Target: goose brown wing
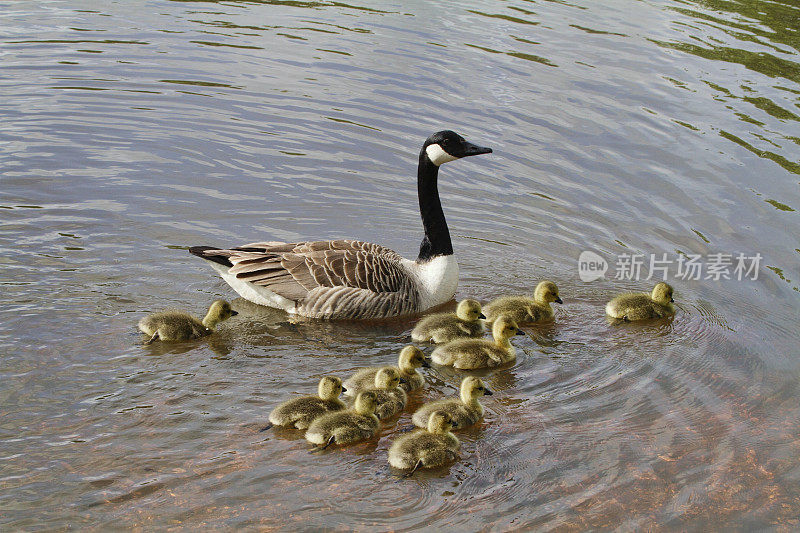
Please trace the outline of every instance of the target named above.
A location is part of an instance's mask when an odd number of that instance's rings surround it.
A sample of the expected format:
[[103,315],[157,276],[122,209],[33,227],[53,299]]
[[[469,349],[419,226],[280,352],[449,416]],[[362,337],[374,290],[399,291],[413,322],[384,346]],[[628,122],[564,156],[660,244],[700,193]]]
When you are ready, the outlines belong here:
[[240,279],[266,288],[288,299],[296,301],[303,299],[310,291],[319,288],[347,287],[366,290],[376,293],[394,293],[408,288],[409,279],[400,262],[401,258],[396,252],[375,244],[348,240],[292,243],[254,243],[230,250],[216,250],[216,254],[224,253],[232,265],[228,272]]

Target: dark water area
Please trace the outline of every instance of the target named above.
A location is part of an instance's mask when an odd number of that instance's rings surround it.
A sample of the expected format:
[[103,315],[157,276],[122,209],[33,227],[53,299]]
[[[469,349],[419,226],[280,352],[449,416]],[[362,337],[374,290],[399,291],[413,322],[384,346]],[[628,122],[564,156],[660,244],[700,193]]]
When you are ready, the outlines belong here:
[[[0,511],[2,530],[90,528],[418,529],[459,530],[797,530],[800,513],[800,365],[798,361],[800,285],[800,7],[790,0],[601,2],[537,1],[414,2],[162,1],[103,2],[0,2]],[[350,237],[380,243],[413,259],[422,236],[414,180],[418,150],[428,134],[447,127],[495,152],[442,167],[439,188],[462,274],[456,299],[531,291],[539,279],[555,280],[564,301],[553,323],[532,328],[516,340],[518,363],[483,377],[496,394],[484,400],[485,423],[461,433],[460,461],[401,481],[385,461],[390,440],[411,426],[410,415],[422,401],[456,393],[461,374],[441,367],[427,371],[429,386],[372,441],[313,455],[298,431],[259,432],[273,406],[294,394],[312,392],[322,374],[346,376],[357,366],[394,363],[415,322],[405,319],[376,324],[299,321],[243,301],[185,246]],[[178,306],[200,315],[214,298],[229,298],[240,313],[205,341],[144,347],[134,324],[147,312]],[[602,307],[617,291],[650,289],[648,260],[668,256],[678,311],[674,319],[642,324],[609,324]],[[707,270],[717,254],[761,258],[748,275],[715,276]],[[591,250],[610,264],[604,278],[582,282],[577,257]],[[699,255],[705,268],[699,280],[676,276],[677,259]],[[639,280],[619,274],[622,258],[638,255],[646,261]]]

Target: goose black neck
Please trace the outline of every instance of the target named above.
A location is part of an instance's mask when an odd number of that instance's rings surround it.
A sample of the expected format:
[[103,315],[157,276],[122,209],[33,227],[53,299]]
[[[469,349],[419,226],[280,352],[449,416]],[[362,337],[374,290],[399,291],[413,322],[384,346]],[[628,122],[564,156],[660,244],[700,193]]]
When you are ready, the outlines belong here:
[[417,262],[427,261],[437,256],[453,254],[451,239],[440,201],[438,189],[438,171],[439,167],[432,163],[426,154],[424,149],[420,154],[418,170],[418,196],[421,216],[425,234],[421,244]]

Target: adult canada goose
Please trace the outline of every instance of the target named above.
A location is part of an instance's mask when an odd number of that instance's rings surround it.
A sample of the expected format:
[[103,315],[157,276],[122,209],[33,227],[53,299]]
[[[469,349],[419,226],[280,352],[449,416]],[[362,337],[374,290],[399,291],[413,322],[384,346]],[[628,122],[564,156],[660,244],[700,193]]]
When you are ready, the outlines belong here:
[[452,366],[457,369],[470,370],[495,367],[514,361],[516,357],[516,351],[508,339],[515,335],[525,335],[513,320],[505,316],[501,316],[494,322],[492,330],[494,340],[468,338],[455,340],[447,344],[438,346],[431,354],[431,360],[438,365]]
[[439,313],[426,316],[419,321],[412,331],[412,340],[419,342],[426,342],[430,341],[437,344],[446,343],[459,338],[481,337],[485,332],[485,327],[481,319],[487,318],[481,312],[481,304],[475,300],[465,299],[459,303],[455,313]]
[[499,316],[504,315],[513,319],[519,324],[544,321],[552,319],[554,315],[550,302],[562,304],[556,284],[551,281],[542,281],[536,287],[532,298],[528,296],[506,296],[495,299],[484,307],[485,314],[489,323],[494,322]]
[[304,396],[291,399],[284,402],[273,409],[269,416],[270,425],[264,429],[269,429],[272,425],[285,426],[300,429],[307,429],[313,420],[329,412],[344,410],[347,406],[337,397],[345,390],[339,377],[325,376],[319,382],[317,396]]
[[306,317],[336,319],[370,319],[412,314],[440,305],[452,299],[458,285],[458,266],[453,254],[450,235],[439,197],[437,180],[439,168],[442,164],[469,156],[491,153],[491,149],[474,145],[452,131],[445,130],[433,134],[425,141],[419,155],[417,187],[424,234],[417,259],[413,261],[404,258],[395,252],[376,244],[350,240],[316,241],[290,243],[274,242],[259,242],[228,249],[205,246],[189,247],[191,253],[209,261],[227,283],[244,298],[255,303],[284,310],[289,313]]
[[380,426],[379,420],[375,414],[376,398],[373,392],[365,391],[357,395],[353,409],[328,413],[317,418],[313,421],[306,432],[305,437],[309,442],[319,445],[324,449],[334,443],[339,444],[348,444],[371,438],[376,434]]
[[480,378],[473,376],[467,376],[461,381],[459,398],[447,398],[429,402],[420,407],[412,416],[412,422],[417,426],[423,428],[427,427],[431,413],[438,411],[446,412],[452,420],[454,429],[461,429],[473,425],[483,418],[484,410],[479,401],[480,397],[493,394],[484,384]]
[[388,451],[388,461],[391,466],[400,469],[413,469],[404,476],[409,478],[419,467],[432,468],[444,465],[453,461],[457,458],[456,452],[460,444],[456,436],[450,432],[454,425],[449,414],[443,411],[435,411],[430,415],[426,429],[420,429],[411,434],[403,435],[393,442]]
[[151,336],[144,344],[148,345],[156,340],[169,341],[182,341],[199,338],[213,333],[215,325],[239,313],[233,310],[228,302],[223,300],[216,300],[211,305],[205,317],[201,321],[187,313],[182,311],[165,311],[152,314],[142,318],[138,323],[138,327],[141,332]]
[[650,294],[646,293],[629,293],[620,295],[612,299],[606,306],[606,314],[614,318],[630,321],[666,317],[674,314],[673,297],[673,289],[668,283],[658,282]]
[[[406,382],[400,384],[400,388],[407,392],[421,388],[425,384],[425,379],[416,369],[420,367],[430,368],[430,364],[425,360],[424,355],[417,347],[410,345],[403,348],[400,353],[397,367],[395,367]],[[344,382],[346,389],[345,395],[352,396],[356,396],[358,392],[375,387],[375,376],[383,367],[369,367],[360,369]]]

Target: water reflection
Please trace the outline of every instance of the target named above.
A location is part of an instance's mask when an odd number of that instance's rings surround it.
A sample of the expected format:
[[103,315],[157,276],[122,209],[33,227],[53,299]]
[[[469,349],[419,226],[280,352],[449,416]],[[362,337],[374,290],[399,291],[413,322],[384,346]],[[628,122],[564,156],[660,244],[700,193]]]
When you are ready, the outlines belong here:
[[[205,2],[114,3],[94,11],[50,3],[18,2],[4,14],[1,153],[4,172],[0,216],[4,306],[0,310],[0,440],[0,524],[8,529],[187,527],[273,529],[643,529],[655,523],[667,530],[796,527],[798,438],[797,211],[800,76],[796,8],[791,2],[653,1],[635,4],[471,0],[461,3]],[[496,394],[483,400],[486,420],[462,433],[459,462],[400,481],[385,462],[390,441],[411,427],[411,411],[426,400],[455,395],[463,374],[447,367],[428,370],[426,390],[411,395],[407,411],[383,425],[379,439],[311,456],[301,432],[258,432],[280,399],[311,391],[322,374],[346,376],[361,365],[395,364],[414,320],[359,323],[292,320],[283,313],[234,300],[239,315],[196,343],[143,345],[135,322],[149,311],[170,307],[201,309],[214,299],[233,297],[228,288],[184,250],[199,242],[354,237],[380,242],[410,257],[416,250],[421,232],[413,179],[420,140],[444,126],[471,134],[496,148],[492,160],[443,171],[439,186],[462,272],[459,298],[529,292],[542,277],[556,280],[566,300],[553,323],[526,328],[527,336],[514,339],[519,360],[501,371],[480,373]],[[751,281],[676,280],[680,310],[672,320],[616,325],[607,323],[602,309],[611,294],[652,284],[612,278],[582,284],[574,263],[582,250],[594,250],[610,259],[622,253],[762,253],[765,267]]]
[[[773,78],[781,78],[795,83],[800,82],[800,66],[797,61],[800,41],[794,28],[797,15],[797,6],[779,2],[773,2],[755,7],[756,2],[711,2],[703,1],[670,8],[692,22],[680,31],[686,35],[683,39],[670,41],[653,41],[659,45],[711,61],[742,64],[747,70]],[[737,86],[725,87],[712,80],[702,80],[717,93],[716,98],[724,102],[738,100],[752,106],[736,105],[731,107],[740,120],[759,127],[760,134],[751,132],[760,142],[752,143],[731,132],[720,129],[720,135],[759,156],[773,161],[792,173],[800,174],[800,162],[787,157],[781,153],[785,139],[795,143],[794,137],[781,132],[784,121],[798,121],[799,116],[790,110],[797,104],[779,92],[774,92],[781,86],[763,87],[762,82],[749,79],[737,79]],[[757,119],[754,107],[781,122]],[[777,152],[759,147],[765,142],[780,151]],[[682,25],[684,21],[675,21],[675,25]]]

